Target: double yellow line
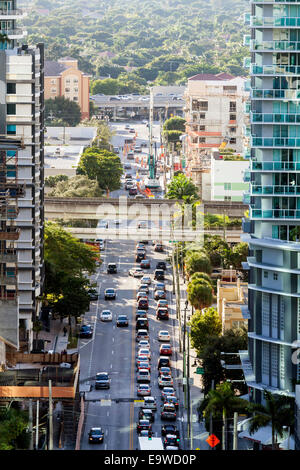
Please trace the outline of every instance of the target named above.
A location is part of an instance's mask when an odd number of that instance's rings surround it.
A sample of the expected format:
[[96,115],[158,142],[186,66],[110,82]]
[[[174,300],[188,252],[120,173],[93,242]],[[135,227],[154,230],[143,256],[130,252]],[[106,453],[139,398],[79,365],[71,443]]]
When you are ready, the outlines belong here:
[[[130,396],[133,397],[135,393],[135,327],[134,323],[136,308],[133,304],[132,311],[132,335],[131,339],[132,343],[131,356],[131,372],[130,377],[131,383],[130,392]],[[133,450],[134,438],[134,432],[135,428],[134,423],[134,402],[130,404],[130,425],[129,446],[129,450]],[[136,287],[134,287],[133,291],[134,297],[134,301],[136,298]]]

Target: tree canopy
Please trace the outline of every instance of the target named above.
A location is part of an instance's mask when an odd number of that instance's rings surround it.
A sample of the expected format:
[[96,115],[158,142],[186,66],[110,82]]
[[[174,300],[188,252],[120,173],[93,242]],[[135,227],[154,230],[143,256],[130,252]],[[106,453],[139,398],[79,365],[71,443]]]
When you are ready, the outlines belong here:
[[205,347],[209,342],[211,337],[217,337],[221,335],[222,327],[222,323],[217,310],[212,307],[205,309],[204,313],[198,311],[193,315],[190,323],[191,327],[191,341],[192,345],[197,351],[200,357],[203,352]]
[[198,199],[199,199],[198,190],[192,180],[182,173],[181,173],[173,177],[167,188],[166,198],[171,199],[176,199],[183,200],[188,203],[191,203]]
[[66,98],[63,96],[59,96],[52,99],[45,100],[45,121],[48,126],[55,125],[60,125],[57,121],[61,121],[61,125],[70,126],[77,126],[81,120],[81,110],[79,104]]

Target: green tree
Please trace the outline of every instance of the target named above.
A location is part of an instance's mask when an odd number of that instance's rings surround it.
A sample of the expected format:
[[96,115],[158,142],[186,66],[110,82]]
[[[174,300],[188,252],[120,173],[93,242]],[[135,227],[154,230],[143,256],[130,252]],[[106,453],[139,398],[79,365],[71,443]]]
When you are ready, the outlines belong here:
[[247,256],[249,256],[249,250],[248,243],[242,242],[237,244],[233,247],[231,254],[230,259],[232,266],[237,269],[241,269],[242,267],[242,262],[244,262],[247,260]]
[[186,120],[181,117],[177,116],[175,116],[168,119],[164,122],[163,129],[166,131],[176,130],[178,131],[185,132],[185,126]]
[[[29,423],[28,418],[28,413],[24,411],[12,407],[8,408],[8,407],[0,411],[0,450],[16,450],[21,449],[24,447],[19,445],[24,439],[22,439],[25,433]],[[28,446],[27,449],[22,450],[28,450]]]
[[91,147],[84,152],[78,164],[77,173],[87,175],[89,179],[97,180],[100,189],[107,192],[119,189],[122,185],[120,180],[123,173],[123,168],[121,162],[120,157],[113,153],[96,147]]
[[195,273],[201,272],[209,274],[211,273],[211,265],[209,257],[207,256],[205,252],[201,251],[197,252],[193,252],[187,251],[185,259],[185,269],[188,276],[190,276]]
[[117,79],[111,78],[106,78],[108,79],[98,80],[94,80],[91,84],[91,93],[92,95],[104,93],[102,94],[106,95],[117,95],[119,92],[119,83]]
[[249,404],[249,402],[236,396],[234,391],[230,383],[226,382],[225,383],[217,385],[215,390],[210,390],[208,394],[204,400],[200,408],[204,413],[205,416],[209,416],[212,412],[213,417],[218,419],[221,414],[223,422],[225,441],[223,444],[226,451],[227,449],[227,422],[228,418],[232,417],[234,412],[242,412],[246,410]]
[[182,131],[176,130],[172,130],[168,131],[164,131],[164,135],[166,136],[168,144],[169,143],[179,143],[180,141],[180,137],[183,133]]
[[195,272],[194,275],[193,273],[189,279],[190,282],[201,280],[205,280],[207,282],[212,285],[212,280],[210,276],[204,272]]
[[68,180],[68,176],[66,175],[56,175],[54,176],[50,176],[45,178],[45,185],[51,188],[54,188],[57,184],[57,183],[62,181],[66,181]]
[[62,197],[66,198],[71,197],[99,197],[102,195],[103,191],[100,189],[96,180],[90,180],[87,176],[83,175],[77,175],[70,178],[65,181],[61,181],[57,183],[55,187],[46,195],[49,197]]
[[170,199],[174,199],[183,200],[189,204],[199,199],[198,190],[190,178],[188,178],[183,174],[179,174],[173,178],[167,187],[166,198]]
[[66,98],[62,96],[59,96],[52,99],[45,100],[45,120],[48,125],[53,125],[52,121],[52,117],[57,119],[61,119],[65,122],[70,126],[77,126],[81,120],[81,111],[80,107],[77,103]]
[[231,250],[227,242],[217,235],[208,235],[204,234],[204,249],[209,257],[212,267],[219,267],[221,266],[225,268],[230,265],[230,254]]
[[211,307],[206,309],[203,314],[201,311],[196,311],[192,318],[190,323],[191,327],[191,341],[192,347],[196,349],[199,357],[201,357],[205,347],[209,344],[210,338],[213,336],[220,336],[222,329],[222,323],[219,316],[217,310]]
[[252,434],[261,428],[271,424],[272,430],[272,449],[274,450],[277,443],[277,436],[278,434],[281,438],[283,434],[283,426],[293,426],[294,422],[294,404],[292,399],[288,397],[274,394],[267,390],[264,390],[265,405],[253,403],[249,403],[249,411],[253,413],[250,424],[250,434]]
[[196,308],[202,309],[211,305],[213,297],[212,296],[212,286],[207,281],[203,280],[196,280],[189,282],[187,290],[188,295],[188,299],[192,306]]

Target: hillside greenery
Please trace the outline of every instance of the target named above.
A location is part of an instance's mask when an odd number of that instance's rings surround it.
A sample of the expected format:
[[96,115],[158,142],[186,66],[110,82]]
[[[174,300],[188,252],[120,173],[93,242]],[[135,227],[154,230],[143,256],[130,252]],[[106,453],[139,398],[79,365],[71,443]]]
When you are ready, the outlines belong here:
[[158,85],[185,84],[188,77],[201,73],[216,73],[224,71],[237,75],[247,75],[247,70],[242,67],[243,56],[250,54],[243,44],[243,34],[249,32],[248,27],[243,25],[243,14],[249,11],[249,0],[167,0],[163,2],[156,0],[97,0],[88,4],[77,0],[20,0],[20,4],[28,9],[28,16],[23,20],[28,33],[28,43],[44,42],[46,60],[56,60],[61,57],[70,56],[78,59],[80,69],[92,75],[93,80],[103,76],[118,80],[119,90],[124,84],[124,92],[146,91],[150,82]]

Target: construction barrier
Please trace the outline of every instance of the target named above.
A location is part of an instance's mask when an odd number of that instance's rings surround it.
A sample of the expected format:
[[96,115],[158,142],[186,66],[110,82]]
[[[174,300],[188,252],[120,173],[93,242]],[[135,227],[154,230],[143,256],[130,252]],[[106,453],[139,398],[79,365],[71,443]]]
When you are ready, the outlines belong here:
[[83,426],[85,414],[84,409],[84,399],[82,395],[81,397],[80,410],[80,414],[77,431],[76,442],[75,450],[80,450],[80,446],[82,433]]

